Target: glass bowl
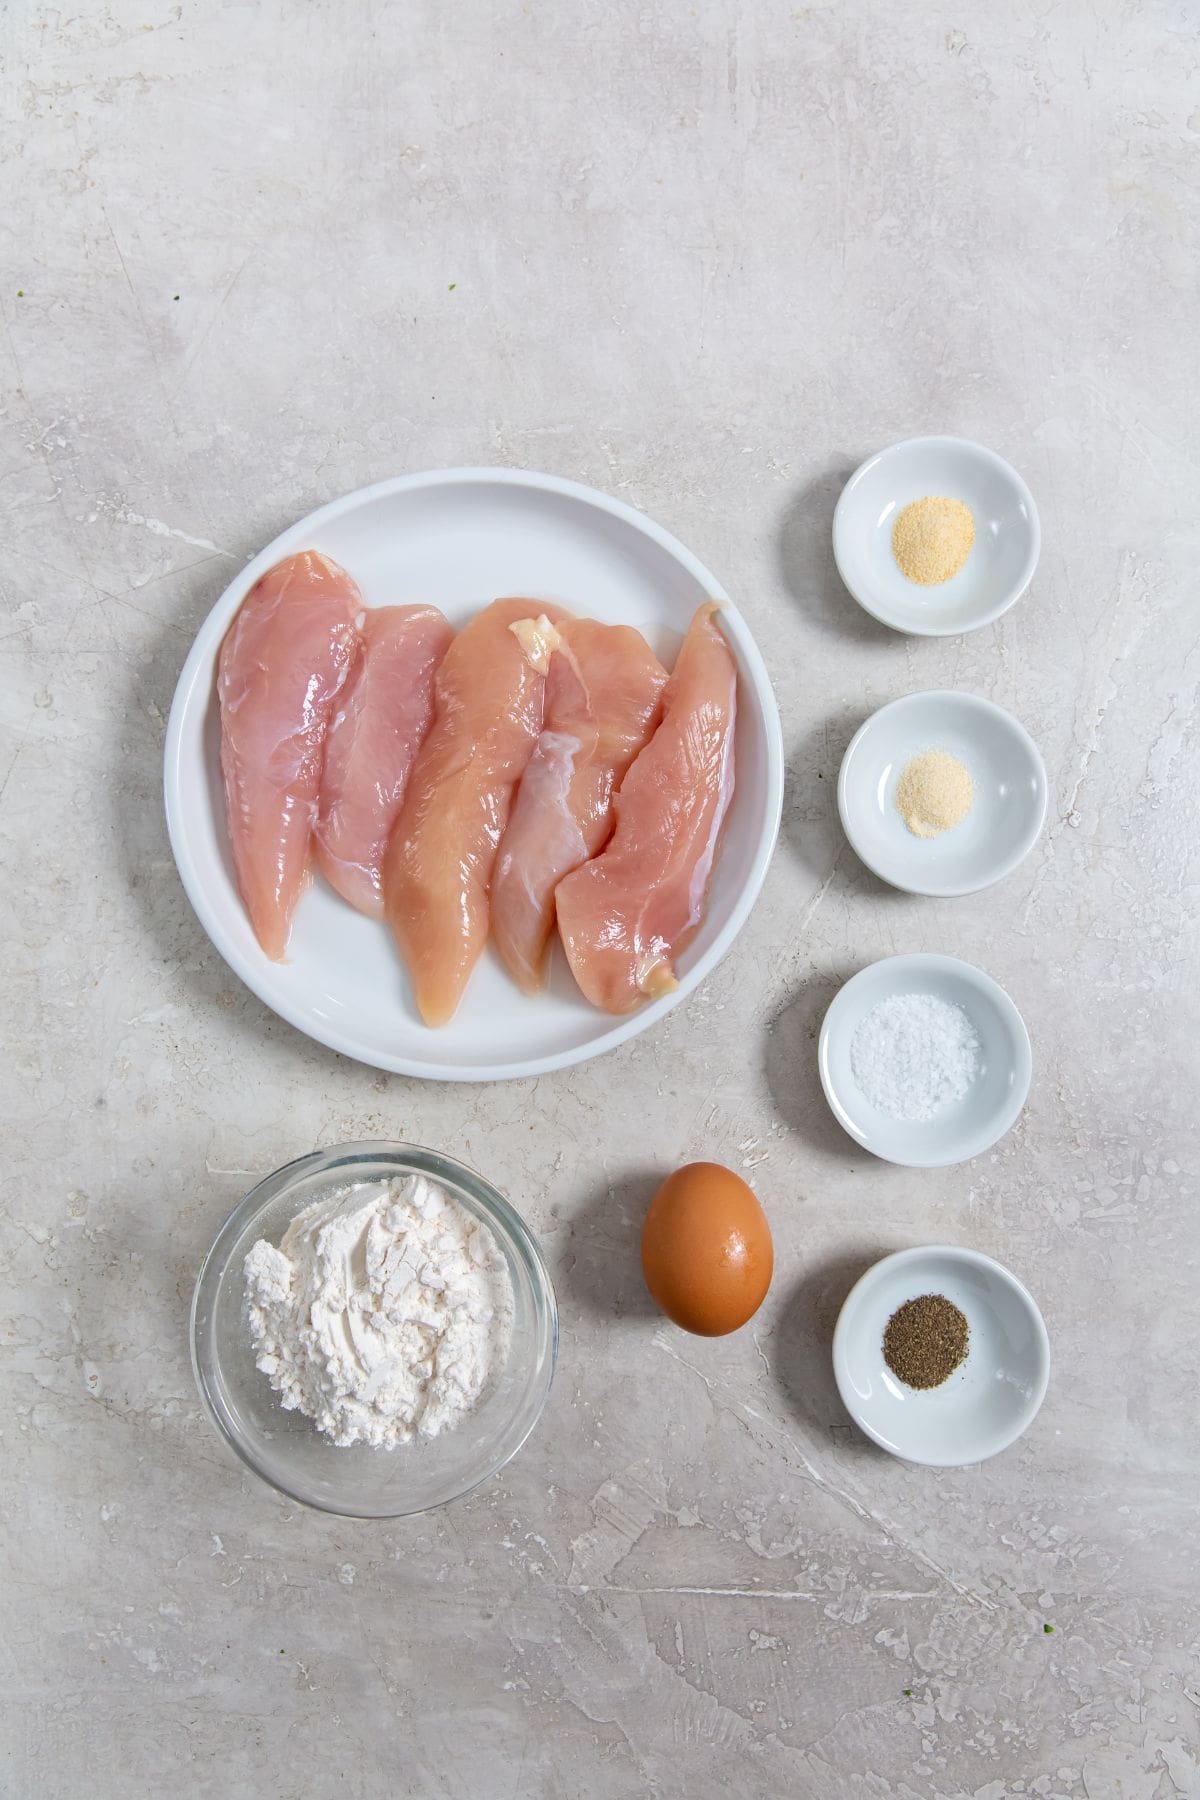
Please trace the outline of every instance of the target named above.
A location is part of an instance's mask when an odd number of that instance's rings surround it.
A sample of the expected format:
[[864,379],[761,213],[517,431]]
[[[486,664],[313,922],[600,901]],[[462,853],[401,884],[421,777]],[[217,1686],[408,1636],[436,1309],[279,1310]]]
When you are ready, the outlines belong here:
[[[538,1245],[513,1206],[483,1178],[454,1159],[428,1149],[386,1141],[344,1144],[302,1157],[265,1178],[240,1202],[220,1230],[199,1274],[190,1317],[193,1366],[200,1393],[213,1422],[243,1462],[264,1480],[297,1501],[327,1512],[361,1518],[396,1518],[424,1511],[469,1494],[502,1468],[522,1447],[541,1415],[551,1386],[558,1344],[557,1308],[552,1284]],[[285,1411],[266,1377],[256,1367],[244,1309],[244,1258],[260,1236],[277,1244],[294,1216],[331,1188],[385,1180],[418,1172],[439,1183],[489,1229],[508,1270],[514,1299],[510,1348],[502,1370],[472,1413],[453,1429],[391,1449],[334,1446],[302,1413]]]

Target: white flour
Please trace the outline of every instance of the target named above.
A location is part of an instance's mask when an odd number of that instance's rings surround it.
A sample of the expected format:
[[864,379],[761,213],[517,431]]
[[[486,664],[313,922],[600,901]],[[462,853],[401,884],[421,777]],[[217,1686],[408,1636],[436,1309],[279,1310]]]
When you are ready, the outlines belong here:
[[895,994],[876,1005],[860,1022],[851,1040],[850,1059],[852,1075],[869,1102],[896,1120],[930,1120],[941,1107],[964,1097],[978,1073],[980,1046],[976,1030],[963,1009],[932,994]]
[[439,1185],[419,1174],[389,1182],[339,1188],[295,1216],[278,1248],[260,1238],[245,1259],[247,1317],[257,1365],[269,1378],[285,1409],[300,1409],[339,1447],[362,1443],[388,1448],[453,1427],[472,1409],[506,1357],[512,1320],[512,1292],[507,1270],[490,1231]]

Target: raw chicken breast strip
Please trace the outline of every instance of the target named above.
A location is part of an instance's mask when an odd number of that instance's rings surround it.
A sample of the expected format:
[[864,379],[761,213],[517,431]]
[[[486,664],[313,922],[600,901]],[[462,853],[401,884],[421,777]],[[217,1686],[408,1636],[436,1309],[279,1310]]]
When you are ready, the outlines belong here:
[[363,602],[354,580],[334,562],[310,550],[286,558],[262,575],[243,602],[220,648],[217,685],[221,719],[221,762],[228,829],[239,890],[260,946],[271,960],[283,960],[295,906],[307,878],[328,727],[357,643],[356,617]]
[[611,841],[598,857],[565,877],[556,891],[557,922],[573,974],[586,997],[603,1010],[623,1014],[677,986],[674,964],[701,921],[721,826],[733,791],[736,670],[731,653],[715,622],[719,602],[705,604],[694,617],[663,696],[663,722],[629,769],[615,801],[616,825]]
[[545,984],[548,946],[555,924],[555,890],[561,878],[596,853],[611,833],[613,796],[629,766],[656,726],[667,675],[637,630],[582,619],[564,622],[549,663],[542,734],[523,776],[501,845],[491,888],[491,925],[498,951],[519,986],[532,994]]
[[507,823],[515,789],[537,744],[542,724],[545,677],[557,621],[567,616],[562,609],[526,599],[504,599],[487,606],[454,640],[435,678],[435,721],[412,770],[407,794],[383,862],[385,914],[410,977],[419,1012],[427,1025],[440,1026],[451,1020],[488,935],[490,883],[499,844]]
[[381,867],[390,834],[401,809],[413,763],[433,720],[435,674],[455,634],[447,619],[433,606],[413,605],[368,609],[360,627],[361,645],[328,732],[315,833],[316,864],[336,891],[358,910],[376,919],[384,916]]

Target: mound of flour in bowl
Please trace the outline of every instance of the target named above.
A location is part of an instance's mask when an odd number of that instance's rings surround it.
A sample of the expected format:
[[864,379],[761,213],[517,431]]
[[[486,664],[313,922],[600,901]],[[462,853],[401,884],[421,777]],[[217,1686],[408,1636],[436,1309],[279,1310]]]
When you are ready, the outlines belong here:
[[512,1292],[508,1272],[490,1230],[438,1184],[418,1174],[386,1182],[340,1187],[295,1216],[278,1248],[260,1238],[245,1258],[247,1321],[258,1368],[267,1375],[286,1409],[299,1409],[339,1447],[361,1443],[388,1448],[453,1427],[473,1408],[506,1358],[512,1321]]

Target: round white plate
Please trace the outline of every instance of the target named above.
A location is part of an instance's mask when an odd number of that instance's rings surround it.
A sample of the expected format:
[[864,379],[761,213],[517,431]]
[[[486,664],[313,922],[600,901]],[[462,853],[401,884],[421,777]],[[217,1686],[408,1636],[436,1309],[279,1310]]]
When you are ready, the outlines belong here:
[[[859,604],[883,623],[905,633],[937,636],[956,635],[992,622],[1016,602],[1032,580],[1040,549],[1040,524],[1028,486],[1008,463],[982,445],[957,437],[935,436],[910,439],[887,448],[865,461],[847,483],[838,502],[833,520],[833,550],[841,578]],[[953,579],[933,587],[912,583],[900,572],[890,545],[896,515],[909,503],[929,495],[961,499],[972,511],[976,528],[974,544],[962,570]]]
[[[979,1252],[951,1246],[929,1246],[902,1251],[882,1259],[861,1277],[842,1306],[833,1341],[834,1373],[842,1400],[860,1428],[887,1452],[913,1462],[944,1468],[977,1463],[1007,1448],[1027,1429],[1042,1404],[1049,1377],[1049,1342],[1040,1311],[1026,1288],[1003,1266]],[[965,1314],[969,1328],[968,1351],[962,1365],[937,1389],[913,1390],[900,1381],[883,1360],[883,1336],[890,1317],[908,1300],[931,1294],[942,1295]]]
[[224,823],[214,676],[219,645],[243,598],[262,572],[288,553],[311,547],[342,563],[359,583],[368,605],[433,602],[459,627],[492,598],[516,594],[560,601],[581,614],[640,628],[668,668],[695,609],[708,598],[727,599],[714,577],[678,541],[646,517],[597,491],[547,475],[483,468],[424,473],[389,480],[339,499],[287,529],[235,577],[200,630],[179,679],[165,742],[165,798],[170,839],[183,884],[204,928],[230,967],[274,1012],[328,1047],[378,1068],[422,1078],[477,1081],[535,1075],[601,1054],[647,1029],[694,990],[729,949],[755,903],[774,847],[781,809],[783,757],[777,708],[762,658],[737,610],[727,604],[720,621],[737,661],[736,783],[703,925],[679,962],[679,990],[627,1017],[616,1019],[592,1009],[575,987],[559,951],[546,994],[533,1000],[520,994],[490,949],[477,967],[456,1019],[439,1031],[422,1025],[386,928],[352,910],[318,879],[297,907],[287,963],[273,964],[258,947],[237,893]]
[[[855,734],[843,758],[838,783],[838,807],[845,833],[860,859],[886,882],[909,892],[943,897],[964,895],[989,886],[1015,869],[1035,843],[1044,822],[1047,804],[1047,781],[1043,761],[1031,737],[1012,715],[984,698],[946,689],[905,696],[878,709]],[[909,760],[927,750],[943,750],[966,766],[973,783],[972,809],[959,825],[930,840],[910,833],[895,805],[896,787]]]
[[[1031,1082],[1032,1058],[1028,1034],[1019,1012],[1007,993],[988,975],[967,962],[943,955],[911,954],[881,959],[846,981],[826,1011],[818,1039],[819,1074],[827,1100],[839,1123],[859,1144],[884,1160],[913,1167],[940,1167],[962,1162],[987,1150],[1012,1127],[1024,1104]],[[858,1025],[880,1002],[899,994],[931,994],[962,1009],[973,1024],[981,1047],[976,1078],[961,1100],[949,1103],[927,1120],[895,1119],[872,1104],[854,1079],[850,1051]]]

